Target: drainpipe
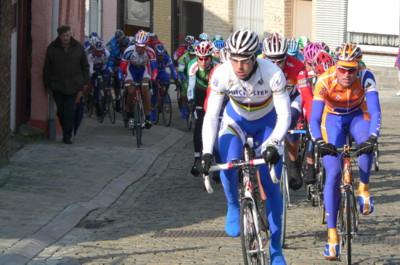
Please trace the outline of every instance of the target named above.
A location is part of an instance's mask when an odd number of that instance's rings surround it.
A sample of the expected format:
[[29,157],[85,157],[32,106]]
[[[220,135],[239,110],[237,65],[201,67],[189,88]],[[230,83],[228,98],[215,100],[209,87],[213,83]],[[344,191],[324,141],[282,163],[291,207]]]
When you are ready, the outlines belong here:
[[[56,124],[55,120],[56,116],[56,112],[55,103],[53,98],[50,94],[48,97],[49,115],[48,121],[49,139],[52,140],[56,140]],[[52,30],[51,35],[53,41],[57,36],[57,29],[59,26],[59,0],[52,0]]]

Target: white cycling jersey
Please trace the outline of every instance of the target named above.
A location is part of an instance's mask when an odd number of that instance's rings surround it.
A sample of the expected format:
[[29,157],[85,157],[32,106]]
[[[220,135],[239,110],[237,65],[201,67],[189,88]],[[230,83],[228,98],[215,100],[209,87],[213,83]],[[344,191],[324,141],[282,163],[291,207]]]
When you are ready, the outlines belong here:
[[143,54],[139,54],[136,50],[136,46],[134,45],[130,45],[124,52],[122,56],[122,60],[129,61],[130,64],[136,66],[146,66],[150,61],[155,60],[156,60],[156,58],[154,50],[149,47],[145,47],[147,48]]
[[101,69],[99,70],[103,70],[106,68],[108,59],[110,55],[110,53],[107,49],[103,49],[105,50],[100,52],[93,51],[88,54],[88,56],[87,56],[90,68],[89,67],[91,76],[95,71],[94,67],[95,68],[99,66]]
[[262,151],[265,149],[267,144],[272,141],[281,141],[285,135],[290,124],[290,99],[285,88],[286,82],[285,76],[279,67],[269,61],[257,58],[257,68],[248,81],[241,80],[237,77],[233,70],[231,62],[228,60],[216,68],[209,83],[210,89],[210,94],[208,100],[206,114],[204,118],[202,133],[203,145],[203,153],[212,153],[215,140],[217,134],[219,119],[218,119],[225,93],[228,96],[234,110],[238,115],[249,121],[255,121],[265,116],[275,108],[277,115],[277,121],[274,129],[269,137],[262,145]]

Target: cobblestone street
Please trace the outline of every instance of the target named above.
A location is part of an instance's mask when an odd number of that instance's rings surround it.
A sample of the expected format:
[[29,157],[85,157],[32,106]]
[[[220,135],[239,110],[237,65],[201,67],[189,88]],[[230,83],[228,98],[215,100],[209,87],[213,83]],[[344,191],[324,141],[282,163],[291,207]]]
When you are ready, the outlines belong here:
[[[220,185],[214,194],[209,195],[202,190],[200,179],[192,177],[189,172],[192,161],[191,133],[187,133],[180,141],[159,157],[141,181],[129,187],[118,200],[110,208],[97,210],[91,213],[60,241],[44,250],[28,265],[38,265],[117,264],[242,264],[240,240],[226,237],[223,232],[225,208],[223,193]],[[399,133],[400,126],[398,122],[400,115],[396,98],[382,98],[383,114],[383,126],[381,142],[381,168],[379,172],[374,172],[371,178],[372,188],[376,203],[376,212],[370,217],[361,217],[359,234],[354,242],[354,264],[400,264],[400,216],[399,169],[397,168],[400,150]],[[326,237],[325,226],[320,224],[320,216],[318,208],[313,208],[305,198],[305,189],[292,194],[293,204],[288,213],[289,223],[287,238],[286,258],[289,264],[344,264],[344,262],[328,262],[323,259],[322,252]]]

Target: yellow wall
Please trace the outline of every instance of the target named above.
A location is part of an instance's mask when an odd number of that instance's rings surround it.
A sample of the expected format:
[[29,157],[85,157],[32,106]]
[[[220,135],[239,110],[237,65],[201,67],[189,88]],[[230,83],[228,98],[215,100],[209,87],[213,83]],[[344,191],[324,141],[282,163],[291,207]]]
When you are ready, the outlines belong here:
[[159,39],[165,44],[166,48],[170,53],[171,55],[171,1],[165,0],[154,0],[153,19],[153,31],[157,34]]

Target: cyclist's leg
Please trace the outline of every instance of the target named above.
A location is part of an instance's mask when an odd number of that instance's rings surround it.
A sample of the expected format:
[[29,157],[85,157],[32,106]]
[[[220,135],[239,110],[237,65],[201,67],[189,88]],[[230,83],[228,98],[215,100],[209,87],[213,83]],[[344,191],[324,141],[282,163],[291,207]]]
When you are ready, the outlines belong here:
[[145,77],[144,77],[142,81],[142,93],[143,103],[145,115],[146,123],[150,123],[151,125],[150,118],[151,107],[150,96],[149,79]]
[[[374,210],[374,203],[373,198],[370,194],[368,184],[369,186],[369,180],[371,169],[373,155],[372,154],[363,154],[358,157],[358,162],[360,179],[360,183],[358,188],[357,197],[360,207],[360,212],[365,215],[372,213]],[[352,121],[350,125],[351,134],[358,145],[367,140],[369,136],[369,132],[370,122],[362,113],[355,116]]]
[[[337,227],[337,216],[339,208],[341,196],[340,193],[341,171],[341,156],[336,156],[327,155],[323,157],[323,163],[326,173],[326,181],[324,189],[324,203],[326,211],[328,234],[328,241],[325,246],[324,255],[327,259],[337,259],[340,253],[339,240],[336,225]],[[323,137],[325,141],[333,144],[337,147],[341,147],[345,144],[346,133],[343,128],[344,126],[341,116],[330,114],[324,114],[322,123],[321,125]]]
[[[151,99],[151,105],[152,111],[151,109],[150,119],[152,122],[156,122],[157,117],[158,113],[157,107],[158,99],[158,92],[159,86],[158,88],[157,82],[151,81],[152,83],[151,92],[152,90]],[[157,75],[157,77],[156,81],[158,81],[159,83],[160,80]]]
[[[238,194],[238,170],[225,170],[220,172],[220,176],[223,186],[225,195],[227,202],[227,212],[225,226],[225,230],[228,236],[235,237],[240,236],[240,208]],[[230,128],[222,129],[218,140],[220,157],[222,164],[233,160],[242,158],[242,153],[243,143],[240,137],[228,129]]]
[[191,174],[197,177],[200,173],[201,164],[200,164],[202,148],[202,128],[204,116],[204,111],[205,110],[196,108],[195,111],[195,124],[193,134],[194,154],[194,160],[193,165],[191,170]]
[[[282,194],[280,190],[280,185],[273,183],[268,169],[265,165],[259,167],[259,170],[263,187],[266,193],[267,200],[266,201],[266,215],[268,219],[270,233],[271,235],[270,249],[271,263],[286,264],[283,254],[281,241],[282,225],[282,215],[283,205]],[[262,129],[255,134],[255,142],[262,143],[267,140],[275,127],[276,119],[276,112],[271,112],[263,118],[261,123],[263,124]],[[275,166],[274,164],[276,174],[280,179],[282,170],[282,159]],[[257,152],[260,151],[258,147]]]
[[[300,172],[301,166],[298,160],[298,155],[299,135],[292,135],[288,134],[286,137],[286,146],[288,154],[287,164],[289,181],[289,185],[291,189],[296,190],[300,189],[303,183]],[[290,129],[295,129],[296,125],[300,115],[300,111],[297,108],[291,107],[291,120]]]

